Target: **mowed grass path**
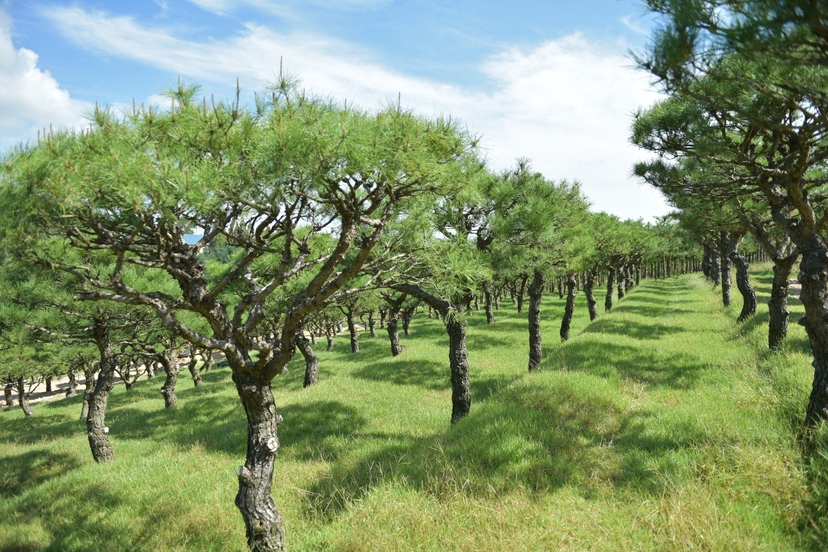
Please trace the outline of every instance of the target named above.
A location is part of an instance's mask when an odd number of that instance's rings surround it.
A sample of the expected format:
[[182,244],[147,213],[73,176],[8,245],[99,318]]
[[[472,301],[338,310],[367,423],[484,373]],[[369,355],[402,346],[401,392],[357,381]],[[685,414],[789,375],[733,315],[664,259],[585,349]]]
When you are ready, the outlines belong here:
[[[290,550],[805,550],[802,511],[807,495],[794,424],[804,411],[812,375],[803,330],[792,323],[788,349],[772,356],[764,351],[766,313],[740,327],[734,323],[739,306],[723,311],[719,296],[697,275],[664,280],[644,282],[608,313],[589,323],[580,293],[571,341],[561,345],[557,336],[564,301],[548,295],[543,308],[545,359],[538,373],[527,373],[527,320],[506,299],[490,327],[480,312],[471,317],[467,338],[472,369],[472,414],[451,428],[447,340],[441,323],[422,314],[415,318],[402,355],[393,359],[383,330],[375,340],[362,333],[360,354],[349,353],[346,337],[338,338],[334,352],[320,352],[320,383],[302,390],[303,363],[296,359],[273,386],[283,418],[273,495],[286,523]],[[237,488],[235,470],[244,460],[246,422],[226,367],[204,375],[205,385],[195,390],[181,374],[178,408],[165,410],[158,391],[161,381],[141,382],[131,394],[118,386],[111,397],[108,420],[117,460],[109,465],[95,465],[89,452],[78,398],[37,406],[34,418],[24,419],[18,408],[0,413],[0,550],[245,550],[243,523],[232,502]],[[769,276],[765,272],[756,279],[761,295],[769,292]]]

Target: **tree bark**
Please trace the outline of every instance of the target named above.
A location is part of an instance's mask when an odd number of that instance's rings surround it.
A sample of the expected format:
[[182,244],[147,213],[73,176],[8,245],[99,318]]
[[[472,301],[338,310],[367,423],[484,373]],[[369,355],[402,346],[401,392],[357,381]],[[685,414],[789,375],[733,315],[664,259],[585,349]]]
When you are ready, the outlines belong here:
[[736,275],[737,287],[743,299],[743,306],[737,322],[742,322],[753,316],[756,312],[757,306],[757,300],[755,291],[749,280],[749,264],[746,257],[738,252],[734,251],[730,257],[736,267]]
[[540,310],[544,284],[542,271],[535,269],[533,275],[533,279],[528,291],[529,299],[528,317],[529,335],[529,360],[528,367],[529,371],[535,370],[542,360],[542,339],[540,323]]
[[402,321],[404,333],[406,337],[410,336],[409,328],[413,315],[416,311],[417,305],[414,305],[402,310]]
[[67,398],[75,396],[76,390],[78,385],[77,382],[75,370],[74,368],[70,368],[67,373],[69,381],[69,385],[65,395]]
[[528,275],[522,275],[520,278],[520,283],[516,293],[517,297],[517,309],[518,313],[522,313],[523,311],[524,297],[526,290],[528,279]]
[[359,353],[359,335],[355,323],[353,314],[353,310],[349,308],[346,313],[346,321],[349,334],[350,341],[350,345],[352,353]]
[[446,330],[449,337],[449,352],[452,392],[452,403],[451,424],[455,424],[461,419],[469,414],[471,405],[469,374],[469,362],[465,338],[466,332],[466,321],[456,313],[452,313],[447,316]]
[[326,351],[332,351],[334,347],[334,330],[333,326],[328,326],[325,331],[326,335],[327,344]]
[[403,348],[400,342],[400,337],[398,331],[398,310],[395,308],[390,308],[388,314],[386,324],[386,330],[388,334],[390,342],[392,356],[397,356],[403,352]]
[[188,363],[188,370],[190,373],[193,381],[194,387],[198,387],[202,385],[201,373],[198,366],[198,354],[200,351],[194,347],[190,347],[191,354],[190,359]]
[[375,326],[374,313],[373,309],[368,312],[368,321],[369,335],[373,338],[377,337]]
[[721,281],[722,301],[724,307],[729,307],[732,302],[732,294],[731,289],[732,285],[731,276],[731,265],[730,254],[732,250],[732,242],[729,236],[723,231],[720,237],[719,253],[720,263]]
[[96,385],[95,374],[96,370],[94,364],[84,364],[83,368],[85,379],[85,389],[80,419],[88,420],[88,416],[90,401]]
[[93,457],[96,462],[106,462],[114,460],[114,453],[108,435],[110,430],[105,424],[105,414],[109,396],[114,386],[114,376],[116,364],[112,345],[109,339],[109,329],[105,321],[96,321],[93,328],[93,335],[100,354],[99,373],[95,387],[89,399],[88,415],[86,418],[88,439]]
[[768,345],[771,350],[779,347],[787,336],[789,317],[787,306],[789,291],[789,279],[793,266],[800,256],[796,253],[785,257],[775,257],[773,271],[774,276],[772,284],[771,297],[768,303],[769,311]]
[[233,379],[246,413],[248,422],[246,462],[237,471],[239,487],[235,502],[244,519],[248,546],[252,551],[272,551],[284,550],[284,526],[271,494],[273,469],[278,448],[277,428],[283,418],[277,413],[269,381],[265,382],[258,381],[251,375],[233,369]]
[[624,263],[620,263],[616,269],[617,289],[617,296],[619,301],[626,296],[626,281],[627,277],[626,272],[626,266]]
[[605,297],[605,311],[609,312],[612,308],[613,304],[613,297],[615,277],[615,268],[608,268],[607,287],[607,291]]
[[721,283],[722,267],[721,258],[717,247],[712,247],[711,249],[710,272],[712,280],[713,280],[714,288]]
[[587,303],[588,310],[591,322],[598,317],[597,305],[597,301],[594,294],[594,290],[596,271],[594,270],[587,270],[585,276],[584,287],[584,291]]
[[166,373],[166,377],[165,382],[160,391],[164,398],[165,404],[165,408],[170,408],[176,406],[177,402],[177,398],[175,393],[175,389],[180,369],[176,357],[176,353],[173,349],[169,349],[163,353],[161,362],[165,369]]
[[45,389],[47,393],[51,393],[53,391],[52,386],[52,377],[48,375],[45,379]]
[[318,374],[318,359],[307,338],[304,334],[304,332],[299,331],[293,341],[303,357],[306,365],[303,386],[306,388],[316,383]]
[[571,323],[574,311],[574,305],[576,293],[576,282],[573,276],[568,276],[566,283],[567,296],[564,314],[560,330],[561,341],[566,341],[569,339]]
[[492,294],[491,285],[488,281],[483,283],[484,305],[486,317],[486,323],[491,324],[495,322],[493,311],[493,298]]
[[4,396],[5,402],[7,407],[11,407],[13,404],[13,391],[15,386],[13,381],[8,381],[4,387]]
[[25,378],[21,376],[17,380],[18,403],[23,412],[25,417],[29,417],[32,416],[32,411],[28,399],[28,394],[26,391],[26,385]]

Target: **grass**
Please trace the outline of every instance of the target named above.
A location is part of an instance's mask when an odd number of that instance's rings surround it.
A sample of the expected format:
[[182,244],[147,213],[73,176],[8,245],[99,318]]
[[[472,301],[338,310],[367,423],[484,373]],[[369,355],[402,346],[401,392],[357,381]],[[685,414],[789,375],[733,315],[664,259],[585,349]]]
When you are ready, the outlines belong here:
[[[785,349],[775,355],[765,352],[767,310],[739,327],[737,305],[722,310],[719,296],[697,275],[673,279],[645,282],[591,324],[580,293],[570,341],[561,345],[557,337],[564,301],[547,295],[543,309],[545,358],[538,373],[528,373],[526,318],[505,300],[490,327],[480,313],[471,318],[467,338],[472,369],[472,414],[451,428],[447,340],[441,323],[421,315],[413,321],[404,354],[392,359],[387,338],[362,336],[360,354],[350,354],[346,338],[338,338],[334,352],[320,351],[319,384],[302,390],[303,363],[297,359],[273,388],[283,418],[273,494],[285,521],[291,550],[818,550],[825,526],[825,486],[809,487],[807,474],[827,480],[828,462],[803,464],[796,437],[813,376],[803,330],[793,323]],[[196,389],[181,378],[176,409],[164,410],[157,382],[140,382],[130,394],[118,386],[111,397],[108,418],[117,461],[97,466],[90,458],[77,398],[36,406],[32,419],[13,408],[0,415],[0,550],[245,550],[243,523],[232,502],[236,491],[235,468],[243,462],[246,422],[226,367],[203,374],[205,385]],[[761,297],[770,294],[768,271],[754,275]],[[791,301],[792,318],[802,316],[801,305]]]

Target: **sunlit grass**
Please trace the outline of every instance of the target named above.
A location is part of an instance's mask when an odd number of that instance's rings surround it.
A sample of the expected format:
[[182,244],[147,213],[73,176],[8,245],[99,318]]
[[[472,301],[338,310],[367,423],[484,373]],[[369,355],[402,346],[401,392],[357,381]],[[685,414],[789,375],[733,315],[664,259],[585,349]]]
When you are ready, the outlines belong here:
[[[283,418],[273,494],[287,525],[289,547],[294,550],[694,550],[797,550],[821,544],[809,528],[814,511],[796,438],[813,377],[803,330],[793,323],[783,352],[766,353],[766,306],[755,319],[737,326],[738,305],[722,310],[719,295],[697,275],[644,283],[591,324],[580,293],[570,341],[562,345],[557,337],[564,301],[548,295],[542,311],[545,358],[538,372],[528,373],[526,319],[506,299],[489,327],[481,312],[471,316],[468,334],[473,404],[470,416],[451,428],[447,338],[441,323],[422,314],[415,318],[402,355],[393,359],[383,329],[376,340],[362,334],[360,354],[350,354],[346,337],[338,338],[333,352],[320,351],[319,384],[302,389],[303,362],[296,360],[273,387]],[[236,490],[235,468],[243,462],[246,422],[226,367],[204,374],[205,385],[197,389],[181,377],[176,409],[164,409],[157,382],[140,382],[132,393],[116,388],[107,414],[117,461],[100,467],[90,459],[78,398],[37,406],[30,420],[15,409],[0,413],[0,550],[244,550],[244,529],[233,501]],[[761,272],[756,279],[760,293],[769,294],[769,276]],[[802,314],[800,304],[790,302],[794,319]]]

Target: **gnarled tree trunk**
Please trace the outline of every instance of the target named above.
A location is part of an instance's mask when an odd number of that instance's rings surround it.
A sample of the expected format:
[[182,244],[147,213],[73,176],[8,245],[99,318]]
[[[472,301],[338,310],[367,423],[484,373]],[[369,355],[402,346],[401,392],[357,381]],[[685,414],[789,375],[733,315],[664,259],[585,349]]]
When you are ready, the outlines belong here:
[[377,336],[375,327],[374,312],[373,310],[368,310],[368,324],[369,334],[372,338],[376,338]]
[[69,385],[65,394],[66,398],[75,396],[76,390],[78,385],[77,382],[75,370],[74,368],[70,368],[67,373],[69,381]]
[[452,392],[452,404],[451,423],[453,424],[469,414],[471,403],[469,375],[469,362],[465,339],[466,331],[466,321],[452,312],[447,318],[446,329],[449,339],[449,352]]
[[732,296],[731,289],[732,285],[731,276],[731,265],[730,254],[732,250],[732,242],[727,234],[722,232],[720,237],[719,252],[720,264],[722,300],[724,307],[729,307],[732,301]]
[[193,381],[194,387],[198,387],[202,385],[202,381],[201,374],[199,367],[199,362],[198,355],[201,351],[194,347],[190,347],[191,355],[188,364],[188,370],[190,373]]
[[529,335],[529,360],[528,367],[529,371],[535,370],[542,360],[542,339],[540,323],[540,310],[544,284],[542,271],[535,269],[533,275],[533,279],[528,291],[529,299],[528,319]]
[[95,372],[96,374],[96,368],[94,364],[84,364],[83,368],[85,379],[85,388],[80,419],[86,420],[88,416],[90,401],[96,385]]
[[769,319],[768,340],[769,348],[774,349],[780,346],[787,335],[789,316],[787,309],[787,304],[789,292],[789,278],[794,264],[799,257],[798,253],[781,258],[774,258],[773,277],[771,297],[768,303],[769,309]]
[[591,269],[586,271],[584,282],[584,291],[587,303],[588,310],[591,321],[596,319],[598,315],[597,306],[597,301],[594,294],[594,290],[596,271]]
[[574,311],[574,305],[576,293],[576,282],[573,276],[569,276],[566,281],[567,297],[564,314],[560,330],[560,336],[562,341],[567,341],[569,338],[571,323]]
[[17,380],[18,403],[23,412],[25,417],[29,417],[33,415],[28,399],[28,393],[26,389],[26,385],[25,378],[21,376]]
[[164,398],[165,404],[165,408],[169,408],[174,407],[177,403],[177,397],[175,393],[175,389],[180,369],[176,357],[176,353],[174,349],[169,349],[161,355],[160,359],[166,373],[166,377],[165,382],[160,391]]
[[316,383],[318,372],[318,359],[303,331],[299,331],[294,338],[294,342],[304,359],[306,365],[303,386],[306,388]]
[[737,287],[743,299],[743,306],[737,321],[742,322],[753,316],[756,313],[757,303],[756,293],[749,280],[749,264],[745,256],[735,251],[730,256],[736,267],[736,275]]
[[398,331],[398,310],[395,308],[390,308],[388,314],[386,324],[386,330],[388,334],[390,342],[392,356],[397,356],[403,352],[403,348],[400,342],[400,337]]
[[7,407],[11,407],[13,404],[13,399],[14,381],[7,381],[4,387],[4,396],[5,402]]
[[92,454],[96,462],[107,462],[114,460],[114,453],[108,436],[109,430],[105,423],[105,414],[109,396],[114,386],[114,376],[116,364],[113,348],[109,338],[109,329],[106,321],[96,321],[92,331],[100,354],[99,374],[93,391],[89,399],[88,414],[86,418],[87,426],[87,434]]
[[254,551],[276,551],[285,549],[284,539],[285,533],[284,526],[271,494],[273,469],[278,448],[277,427],[283,419],[277,414],[270,383],[259,381],[249,374],[233,369],[233,379],[246,413],[248,422],[246,463],[237,470],[239,489],[234,502],[244,518],[248,547]]

